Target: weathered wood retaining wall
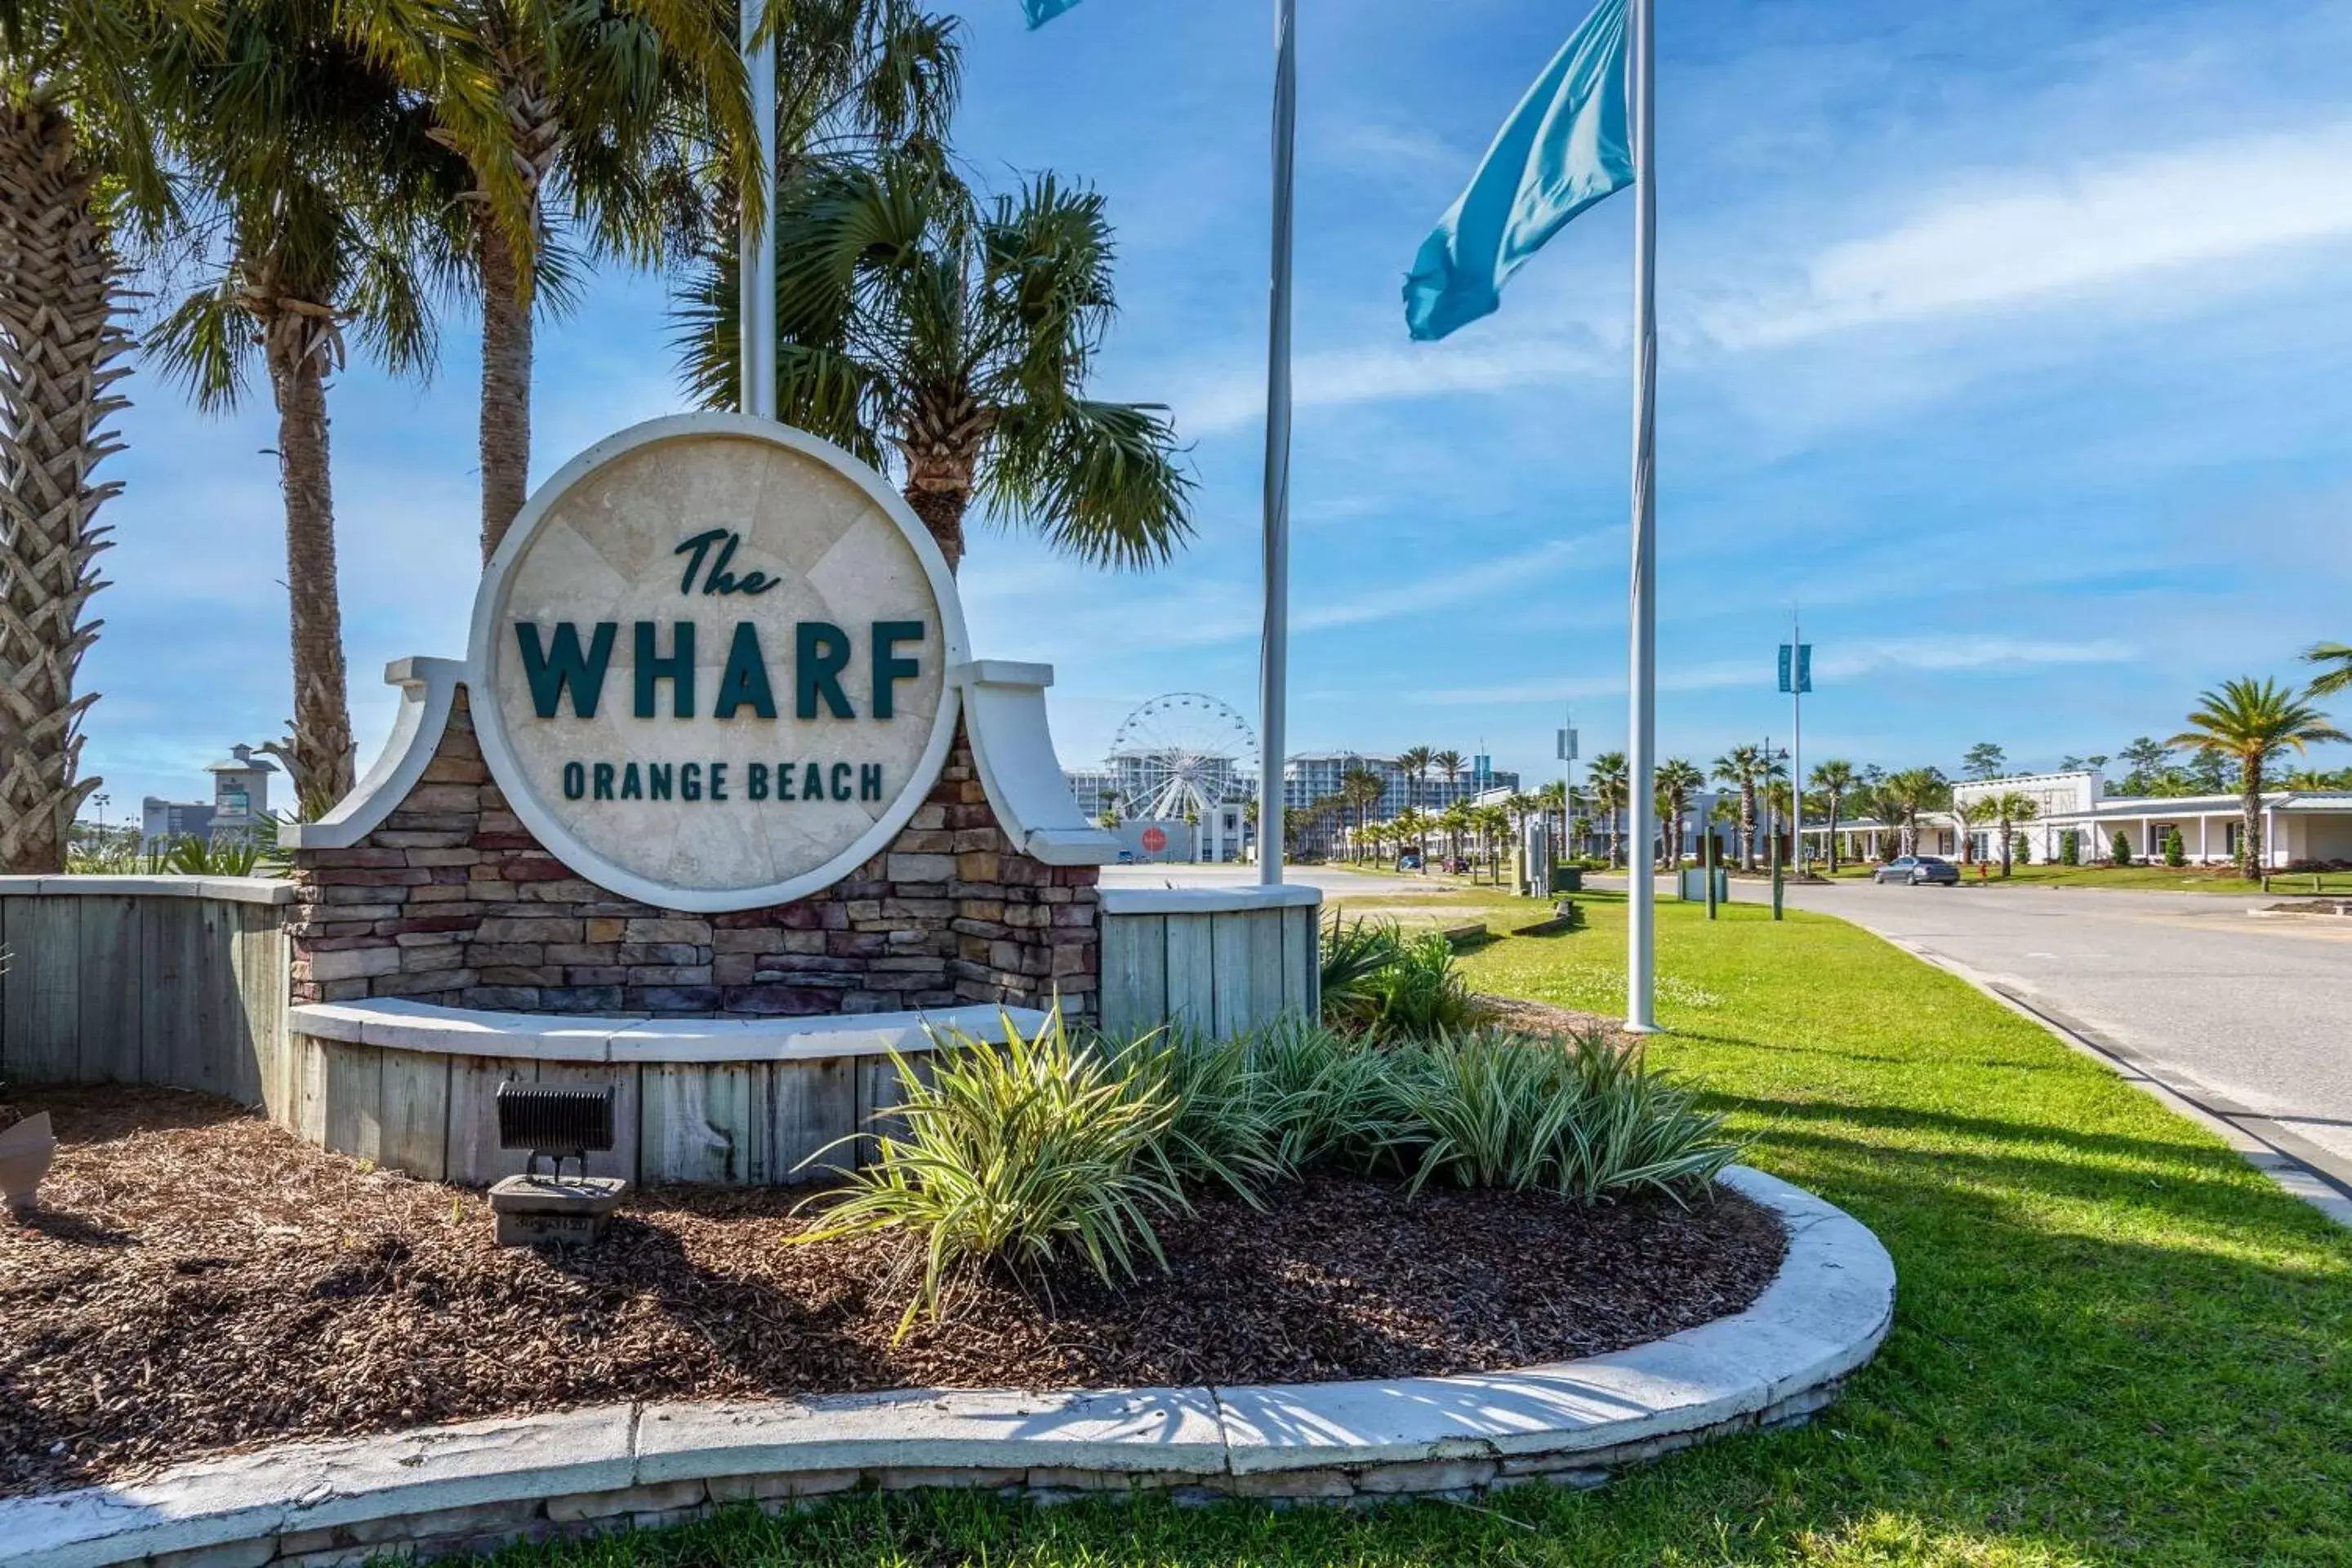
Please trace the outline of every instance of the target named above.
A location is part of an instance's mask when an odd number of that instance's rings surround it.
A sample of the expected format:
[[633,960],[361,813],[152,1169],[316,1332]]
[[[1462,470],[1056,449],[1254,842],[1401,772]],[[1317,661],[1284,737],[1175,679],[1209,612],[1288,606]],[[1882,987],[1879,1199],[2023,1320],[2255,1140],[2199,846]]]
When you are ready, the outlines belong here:
[[[523,1156],[497,1148],[494,1091],[506,1079],[616,1085],[617,1147],[590,1159],[591,1172],[638,1180],[781,1185],[821,1173],[802,1163],[825,1146],[864,1131],[899,1095],[892,1048],[919,1062],[930,1047],[925,1025],[997,1039],[1003,1013],[990,1005],[812,1019],[687,1019],[477,1012],[401,997],[289,1006],[290,921],[303,913],[292,884],[257,878],[0,878],[0,943],[14,951],[10,971],[0,978],[0,1074],[23,1082],[141,1082],[215,1093],[253,1106],[312,1144],[436,1180],[478,1186],[521,1170]],[[1103,894],[1103,1025],[1117,1038],[1167,1026],[1223,1037],[1319,1009],[1316,889],[1113,889]],[[866,1148],[857,1143],[825,1163],[856,1164]],[[1045,1015],[1014,1008],[1015,1024],[1034,1030]]]
[[251,1104],[262,1102],[272,1065],[283,1055],[289,956],[285,931],[293,889],[287,883],[262,879],[85,876],[0,878],[0,942],[12,955],[0,982],[0,1074],[26,1082],[140,1082],[207,1091]]
[[1102,898],[1102,1027],[1115,1038],[1165,1025],[1221,1037],[1249,1032],[1286,1013],[1313,1017],[1320,1011],[1318,925],[1321,893],[1311,886],[1223,889],[1105,889]]

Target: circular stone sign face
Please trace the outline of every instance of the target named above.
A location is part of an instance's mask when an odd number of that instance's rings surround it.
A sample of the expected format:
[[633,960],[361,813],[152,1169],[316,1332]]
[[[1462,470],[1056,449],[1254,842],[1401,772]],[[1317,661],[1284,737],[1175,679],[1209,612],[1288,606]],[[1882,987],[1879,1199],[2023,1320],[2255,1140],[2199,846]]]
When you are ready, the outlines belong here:
[[928,795],[951,740],[957,709],[946,672],[969,657],[951,575],[929,532],[879,475],[832,444],[766,420],[709,413],[653,421],[610,437],[569,464],[531,498],[490,563],[476,602],[469,657],[471,710],[488,764],[518,816],[551,852],[588,879],[640,902],[703,912],[775,905],[831,885],[885,847]]

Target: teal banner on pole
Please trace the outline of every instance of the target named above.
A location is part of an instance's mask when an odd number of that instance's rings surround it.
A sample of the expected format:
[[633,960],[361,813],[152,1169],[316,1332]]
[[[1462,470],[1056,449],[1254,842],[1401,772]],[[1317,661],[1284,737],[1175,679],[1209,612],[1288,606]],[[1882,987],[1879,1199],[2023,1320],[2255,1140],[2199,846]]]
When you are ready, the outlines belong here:
[[1022,0],[1029,28],[1034,29],[1073,8],[1081,0]]
[[1785,694],[1811,693],[1812,689],[1810,673],[1811,645],[1783,645],[1779,647],[1779,690]]
[[1495,140],[1471,182],[1421,247],[1404,288],[1407,324],[1414,340],[1433,341],[1496,310],[1507,280],[1569,221],[1633,180],[1628,95],[1626,0],[1601,0],[1529,89]]

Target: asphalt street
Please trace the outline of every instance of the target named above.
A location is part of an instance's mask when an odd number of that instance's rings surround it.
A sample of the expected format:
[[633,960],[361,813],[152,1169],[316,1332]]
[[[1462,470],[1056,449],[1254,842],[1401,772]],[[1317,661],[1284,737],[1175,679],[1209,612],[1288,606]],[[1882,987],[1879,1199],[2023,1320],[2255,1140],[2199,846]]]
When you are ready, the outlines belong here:
[[[2294,1154],[2298,1139],[2326,1154],[2338,1180],[2352,1176],[2352,919],[2270,918],[2249,912],[2277,900],[2232,896],[2036,887],[1943,889],[1842,883],[1790,888],[1792,904],[1842,917],[1928,955],[1956,962],[1978,979],[2118,1055],[2191,1100],[2250,1129]],[[1735,897],[1759,897],[1752,885],[1740,885]]]

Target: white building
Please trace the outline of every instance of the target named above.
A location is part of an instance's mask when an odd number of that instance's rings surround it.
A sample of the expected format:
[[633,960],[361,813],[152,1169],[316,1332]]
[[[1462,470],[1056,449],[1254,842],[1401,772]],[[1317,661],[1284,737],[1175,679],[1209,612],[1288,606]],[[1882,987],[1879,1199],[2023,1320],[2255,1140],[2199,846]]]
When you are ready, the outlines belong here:
[[[2112,860],[2115,838],[2121,834],[2134,861],[2162,860],[2168,834],[2178,831],[2189,864],[2222,865],[2235,861],[2242,820],[2242,800],[2236,794],[2164,797],[2108,795],[2099,772],[2084,771],[1960,782],[1953,786],[1954,810],[1922,814],[1917,852],[1957,857],[1965,833],[1972,858],[1991,862],[2000,859],[1999,824],[1966,820],[1970,804],[2012,792],[2034,802],[2034,816],[2011,825],[2011,833],[2023,836],[2034,861],[2058,861],[2064,835],[2075,834],[2077,858],[2084,863]],[[2262,797],[2263,866],[2275,870],[2352,861],[2352,791],[2276,789]],[[1841,858],[1867,854],[1873,829],[1885,833],[1891,853],[1895,826],[1864,821],[1840,823]],[[1828,827],[1816,817],[1806,828],[1811,855],[1822,853]]]
[[142,802],[142,837],[145,847],[183,837],[215,838],[276,831],[268,799],[269,779],[280,770],[265,757],[257,756],[250,745],[237,744],[231,749],[231,757],[206,766],[215,782],[212,802],[173,802],[148,796]]

